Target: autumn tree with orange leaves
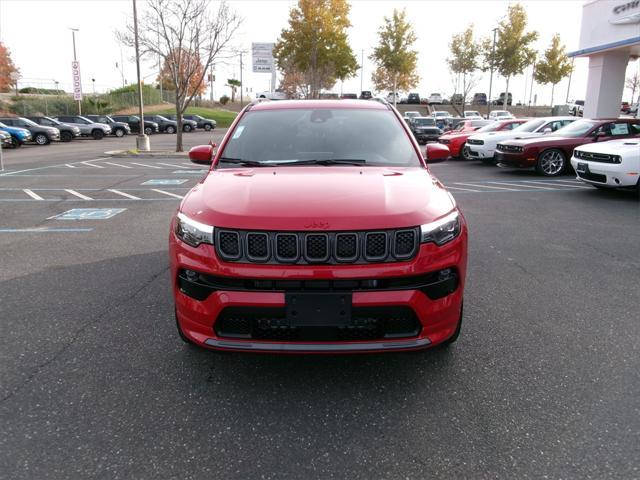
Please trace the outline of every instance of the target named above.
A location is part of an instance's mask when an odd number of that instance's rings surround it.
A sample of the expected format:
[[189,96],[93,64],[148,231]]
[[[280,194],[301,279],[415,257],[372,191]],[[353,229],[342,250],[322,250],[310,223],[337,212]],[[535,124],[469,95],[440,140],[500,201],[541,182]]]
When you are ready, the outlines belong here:
[[11,74],[18,71],[18,70],[13,63],[11,58],[10,53],[3,43],[0,43],[0,92],[5,92],[9,91],[14,84],[14,80],[11,78]]
[[[164,89],[175,91],[176,85],[173,79],[174,73],[172,70],[172,65],[178,65],[180,68],[176,73],[179,78],[181,83],[188,85],[188,91],[196,96],[200,96],[206,91],[207,85],[204,73],[204,67],[197,54],[184,49],[181,51],[173,50],[167,59],[165,59],[159,80],[161,82]],[[187,72],[187,68],[190,64],[194,66],[192,71]],[[181,55],[182,59],[178,59]]]

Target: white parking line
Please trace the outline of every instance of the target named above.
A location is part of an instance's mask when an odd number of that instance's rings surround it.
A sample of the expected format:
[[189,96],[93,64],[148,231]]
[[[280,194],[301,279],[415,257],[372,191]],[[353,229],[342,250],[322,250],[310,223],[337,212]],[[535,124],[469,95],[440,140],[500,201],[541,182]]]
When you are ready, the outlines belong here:
[[95,168],[99,168],[101,169],[105,168],[105,167],[88,163],[90,161],[83,161],[79,163],[81,163],[85,165],[90,166]]
[[460,190],[463,191],[479,193],[481,192],[480,190],[476,190],[463,188],[459,187],[454,187],[446,185],[444,186],[448,189]]
[[516,189],[508,188],[492,186],[488,185],[479,185],[475,184],[467,183],[456,182],[455,185],[462,185],[479,188],[489,188],[501,190],[512,191],[519,191]]
[[143,164],[132,162],[131,163],[131,164],[140,166],[150,168],[158,169],[162,169],[162,167],[153,166],[149,165]]
[[118,167],[130,169],[134,167],[119,164],[108,162],[104,162],[102,163]]
[[108,191],[134,200],[139,200],[142,198],[123,192],[118,190],[112,189],[108,189]]
[[23,189],[24,192],[32,198],[36,200],[40,200],[40,201],[44,200],[43,198],[32,191],[33,190],[27,189]]
[[93,200],[92,198],[79,193],[77,191],[69,189],[65,189],[65,191],[84,200]]
[[173,193],[158,189],[152,189],[152,191],[163,194],[180,199],[183,199],[184,197]]
[[[488,182],[494,184],[511,186],[537,189],[548,190],[553,190],[552,188],[540,186],[526,185],[522,184],[518,184],[503,182]],[[564,185],[558,185],[561,187]]]
[[162,163],[158,162],[159,165],[168,166],[176,168],[183,168],[179,165],[174,164]]
[[[524,181],[524,182],[536,184],[550,185],[554,186],[558,186],[558,182],[553,182],[536,180],[534,181]],[[570,188],[589,189],[591,188],[579,185],[566,185],[562,184],[562,186]]]
[[65,164],[66,167],[71,168],[77,168],[77,167],[71,164]]

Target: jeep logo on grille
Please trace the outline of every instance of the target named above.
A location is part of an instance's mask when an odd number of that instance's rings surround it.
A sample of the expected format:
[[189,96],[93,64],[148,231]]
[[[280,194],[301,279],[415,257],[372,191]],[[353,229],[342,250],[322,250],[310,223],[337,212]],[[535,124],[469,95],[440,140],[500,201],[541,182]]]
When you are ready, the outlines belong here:
[[328,222],[319,221],[315,221],[308,224],[305,224],[304,227],[305,229],[322,230],[327,230],[331,227],[330,226]]

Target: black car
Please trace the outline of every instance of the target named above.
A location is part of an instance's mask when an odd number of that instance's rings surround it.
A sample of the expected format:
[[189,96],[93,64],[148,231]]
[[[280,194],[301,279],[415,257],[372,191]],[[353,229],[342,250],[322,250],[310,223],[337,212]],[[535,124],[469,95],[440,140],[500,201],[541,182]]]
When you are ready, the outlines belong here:
[[[493,105],[504,105],[505,93],[503,92],[501,93],[500,93],[499,97],[493,101]],[[512,93],[508,93],[507,100],[507,105],[512,105]]]
[[[187,118],[187,116],[183,114],[182,123],[182,128],[184,132],[190,132],[194,130],[198,127],[198,122],[192,119]],[[164,117],[177,123],[177,116],[175,115],[166,115]]]
[[101,123],[109,125],[111,128],[111,133],[117,137],[123,137],[123,136],[131,133],[131,128],[128,123],[124,122],[120,122],[115,120],[109,115],[86,115],[86,117],[93,121],[97,123]]
[[45,126],[56,128],[60,131],[60,140],[64,142],[70,142],[75,138],[80,136],[80,129],[75,126],[65,124],[55,119],[45,116],[30,116],[26,118],[40,125]]
[[55,127],[44,126],[22,117],[4,117],[0,118],[0,122],[8,126],[23,128],[30,131],[34,142],[39,145],[44,145],[48,144],[52,141],[60,141],[60,131]]
[[407,100],[407,104],[420,104],[420,97],[418,93],[409,93]]
[[435,119],[431,117],[415,117],[411,119],[410,127],[418,143],[423,144],[432,141],[437,141],[439,137],[443,134],[443,130],[437,127]]
[[361,99],[372,99],[373,97],[372,92],[370,91],[361,91],[361,93],[359,97]]
[[487,95],[484,93],[475,93],[472,100],[472,104],[475,105],[487,105]]
[[157,123],[159,127],[160,132],[164,132],[166,133],[173,134],[177,132],[177,123],[175,120],[171,120],[161,115],[145,115],[145,121],[151,121]]
[[[135,115],[111,115],[110,118],[117,122],[120,122],[128,124],[132,132],[140,133],[140,118]],[[145,119],[144,124],[144,134],[150,135],[154,133],[158,133],[160,131],[158,123],[151,121]]]
[[201,128],[205,130],[205,131],[209,131],[215,129],[218,123],[214,120],[205,118],[199,115],[191,114],[186,114],[184,118],[197,122],[197,128]]

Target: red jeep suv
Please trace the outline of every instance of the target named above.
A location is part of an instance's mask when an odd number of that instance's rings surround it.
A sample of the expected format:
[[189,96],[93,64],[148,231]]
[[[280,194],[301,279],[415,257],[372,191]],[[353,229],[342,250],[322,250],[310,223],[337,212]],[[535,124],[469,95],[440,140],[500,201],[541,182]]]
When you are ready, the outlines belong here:
[[189,154],[193,162],[212,164],[208,173],[184,198],[172,223],[169,244],[177,326],[183,341],[218,350],[293,353],[377,352],[419,349],[455,341],[460,333],[467,255],[467,225],[452,196],[430,172],[426,162],[446,159],[450,155],[446,145],[428,144],[425,158],[401,116],[387,103],[373,100],[309,101],[263,102],[249,105],[237,117],[215,154],[213,146],[194,147]]

